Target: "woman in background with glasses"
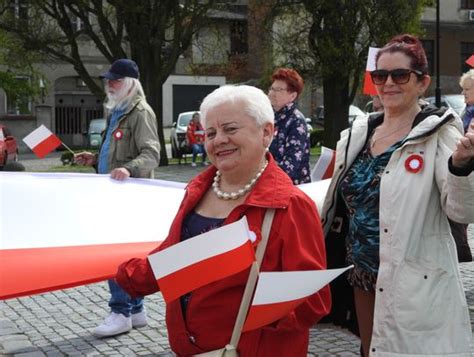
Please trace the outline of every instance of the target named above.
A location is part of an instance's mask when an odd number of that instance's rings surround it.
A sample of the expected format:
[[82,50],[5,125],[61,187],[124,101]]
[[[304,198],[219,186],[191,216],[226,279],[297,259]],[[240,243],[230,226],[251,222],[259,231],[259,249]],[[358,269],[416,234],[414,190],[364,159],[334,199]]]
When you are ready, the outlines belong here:
[[303,90],[304,86],[304,82],[300,75],[295,70],[287,68],[278,68],[272,75],[272,84],[269,90],[268,95],[275,113],[275,127],[274,138],[269,149],[280,168],[287,173],[295,185],[310,182],[310,170],[309,166],[310,148],[310,144],[305,117],[296,107],[296,101]]
[[360,334],[364,356],[422,355],[437,356],[470,356],[471,326],[467,304],[458,270],[456,248],[450,232],[447,216],[457,221],[465,223],[474,222],[474,177],[472,173],[474,152],[474,134],[464,134],[460,118],[450,109],[427,106],[422,109],[418,101],[430,84],[426,56],[419,40],[411,35],[400,35],[395,37],[377,53],[375,70],[370,75],[384,106],[384,112],[354,121],[352,127],[342,132],[337,147],[335,171],[322,212],[328,253],[328,266],[354,264],[354,268],[333,289],[333,321],[343,324],[354,318],[351,303],[341,291],[346,287],[352,288],[357,319],[356,329]]

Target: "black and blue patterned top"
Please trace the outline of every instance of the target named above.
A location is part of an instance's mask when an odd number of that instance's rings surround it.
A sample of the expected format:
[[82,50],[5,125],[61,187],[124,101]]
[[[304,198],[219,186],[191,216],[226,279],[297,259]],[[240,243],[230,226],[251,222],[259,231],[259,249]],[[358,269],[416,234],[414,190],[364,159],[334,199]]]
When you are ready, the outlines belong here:
[[311,182],[309,162],[310,152],[310,144],[308,136],[306,121],[304,115],[296,108],[296,104],[291,102],[275,113],[275,132],[274,137],[269,149],[275,160],[283,171],[287,173],[295,185],[303,183]]
[[[186,240],[215,229],[221,227],[225,220],[224,218],[218,218],[206,217],[201,215],[194,211],[192,211],[184,219],[181,231],[181,242]],[[180,297],[181,307],[183,312],[183,316],[186,317],[186,312],[189,300],[191,297],[191,293],[188,293]]]
[[368,140],[364,148],[357,157],[341,182],[340,193],[347,207],[349,218],[349,227],[346,239],[346,257],[348,264],[353,264],[355,268],[349,271],[348,278],[351,285],[372,292],[375,288],[379,265],[379,242],[380,238],[379,223],[379,205],[381,176],[392,154],[400,145],[402,141],[395,143],[380,155],[373,157],[370,150],[370,140]]

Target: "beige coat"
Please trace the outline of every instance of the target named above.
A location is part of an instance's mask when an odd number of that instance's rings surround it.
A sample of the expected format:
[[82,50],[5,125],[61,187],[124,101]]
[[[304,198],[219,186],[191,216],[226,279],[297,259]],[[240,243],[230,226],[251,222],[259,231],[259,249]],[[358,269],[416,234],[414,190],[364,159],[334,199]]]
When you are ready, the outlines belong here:
[[108,166],[110,170],[121,167],[123,167],[130,171],[132,177],[153,178],[153,170],[159,165],[160,151],[160,146],[158,138],[156,117],[153,111],[146,101],[136,96],[123,116],[119,119],[118,128],[114,132],[120,130],[122,135],[119,140],[114,139],[114,134],[110,142],[108,158]]
[[[380,197],[380,263],[376,291],[374,326],[370,356],[471,356],[470,345],[472,335],[467,303],[458,268],[456,250],[446,215],[456,221],[464,223],[474,222],[474,174],[464,177],[452,175],[448,169],[448,160],[463,131],[461,121],[451,109],[441,116],[431,115],[414,127],[403,145],[393,153],[381,178]],[[367,136],[368,117],[354,121],[352,129],[343,131],[337,146],[336,169],[321,213],[326,235],[334,218],[336,189],[342,177],[363,147]],[[417,173],[410,173],[405,166],[408,157],[414,153],[423,157],[423,168]],[[345,163],[345,154],[350,132],[350,141]]]

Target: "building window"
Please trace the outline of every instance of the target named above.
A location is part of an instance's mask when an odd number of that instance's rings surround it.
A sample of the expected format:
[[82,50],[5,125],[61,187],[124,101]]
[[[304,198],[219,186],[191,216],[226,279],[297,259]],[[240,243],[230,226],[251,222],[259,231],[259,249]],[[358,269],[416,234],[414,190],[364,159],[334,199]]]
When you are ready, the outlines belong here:
[[84,29],[84,22],[80,17],[73,15],[71,15],[71,23],[74,31],[76,32],[80,31]]
[[26,0],[10,0],[10,9],[13,14],[15,19],[17,20],[21,20],[26,21],[28,17],[28,13],[27,2]]
[[434,72],[434,64],[435,60],[434,55],[434,40],[421,40],[422,44],[426,54],[428,65],[428,71],[431,76]]
[[472,68],[465,62],[468,58],[474,54],[474,42],[461,42],[461,51],[460,55],[461,63],[461,73],[465,73]]
[[474,0],[461,0],[461,9],[474,9]]
[[248,52],[248,40],[247,21],[240,21],[236,20],[231,22],[230,27],[230,35],[231,55],[238,54],[244,54]]
[[[31,114],[31,100],[30,96],[24,92],[21,94],[17,94],[13,95],[13,94],[7,92],[7,113],[15,115],[26,114]],[[23,76],[17,76],[16,80],[20,82],[19,87],[21,86],[26,87],[30,85],[30,81],[29,77]]]

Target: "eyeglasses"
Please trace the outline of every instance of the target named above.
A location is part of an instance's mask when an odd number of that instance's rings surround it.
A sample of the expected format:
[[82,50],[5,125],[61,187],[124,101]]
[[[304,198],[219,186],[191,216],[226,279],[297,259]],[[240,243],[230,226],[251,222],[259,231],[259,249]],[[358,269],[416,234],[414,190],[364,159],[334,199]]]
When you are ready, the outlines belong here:
[[271,87],[273,86],[269,87],[268,92],[272,91],[277,92],[288,91],[288,89],[287,88],[275,87]]
[[419,77],[423,76],[423,72],[416,70],[398,68],[400,69],[395,69],[390,71],[381,69],[370,72],[371,77],[372,81],[375,85],[381,85],[385,84],[389,75],[395,84],[405,84],[409,82],[411,73],[415,73]]

